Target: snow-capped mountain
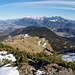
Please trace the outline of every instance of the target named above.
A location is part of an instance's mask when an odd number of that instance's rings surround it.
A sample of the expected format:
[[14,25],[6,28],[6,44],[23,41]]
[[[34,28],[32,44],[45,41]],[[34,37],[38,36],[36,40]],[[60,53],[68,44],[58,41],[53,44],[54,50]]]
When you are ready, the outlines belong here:
[[[71,30],[67,32],[69,33],[75,35],[74,31],[75,33],[74,29],[75,31],[75,20],[69,20],[64,18],[60,16],[53,16],[51,17],[44,17],[36,18],[26,17],[19,19],[13,19],[9,20],[11,19],[7,20],[1,20],[0,23],[0,28],[1,32],[4,31],[4,25],[6,28],[5,29],[9,28],[8,27],[12,28],[10,27],[14,27],[18,26],[16,27],[21,26],[41,26],[46,27],[52,29],[52,31],[60,32],[62,31],[60,30],[64,30],[62,32],[66,32],[68,31],[66,30]],[[4,33],[7,31],[11,32],[9,31],[11,30],[6,30]],[[2,30],[1,28],[2,26]]]
[[16,21],[15,22],[14,24],[17,25],[30,26],[44,26],[49,28],[53,28],[51,29],[56,28],[74,28],[75,26],[75,25],[74,21],[71,21],[63,18],[61,17],[56,16],[52,17],[43,17],[38,19],[36,18],[23,18]]
[[12,25],[25,26],[44,26],[49,28],[53,28],[51,29],[55,28],[59,29],[60,28],[75,28],[75,20],[70,20],[63,18],[59,16],[54,16],[50,17],[45,17],[37,18],[33,18],[29,17],[31,18],[27,17],[19,19],[14,19],[4,20],[0,20],[0,25],[6,25],[4,26],[9,25],[11,26]]

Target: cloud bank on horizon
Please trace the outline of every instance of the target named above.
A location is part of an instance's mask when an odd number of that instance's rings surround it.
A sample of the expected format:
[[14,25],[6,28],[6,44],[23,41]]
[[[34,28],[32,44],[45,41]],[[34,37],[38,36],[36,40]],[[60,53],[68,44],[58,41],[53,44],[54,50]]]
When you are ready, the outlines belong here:
[[14,1],[16,0],[10,1],[5,2],[7,1],[4,2],[3,0],[3,2],[0,0],[0,19],[18,18],[27,16],[34,17],[50,16],[55,16],[53,15],[58,16],[60,16],[71,19],[75,19],[74,15],[75,13],[75,0],[18,0]]

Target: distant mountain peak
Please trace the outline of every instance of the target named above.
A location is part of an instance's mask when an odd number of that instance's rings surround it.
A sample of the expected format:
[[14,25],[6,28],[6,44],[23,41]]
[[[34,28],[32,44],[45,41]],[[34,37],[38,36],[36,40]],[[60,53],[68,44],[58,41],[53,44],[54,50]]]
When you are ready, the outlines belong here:
[[[70,29],[72,27],[73,28],[74,27],[75,29],[75,21],[73,20],[69,20],[64,18],[60,16],[53,16],[49,17],[45,16],[43,17],[39,17],[35,18],[31,17],[26,17],[19,19],[13,19],[9,20],[11,19],[8,20],[0,21],[0,25],[12,25],[25,26],[42,26],[47,27],[53,29],[54,28],[58,28],[56,29],[68,27],[70,26]],[[68,26],[68,24],[69,24],[69,25]]]

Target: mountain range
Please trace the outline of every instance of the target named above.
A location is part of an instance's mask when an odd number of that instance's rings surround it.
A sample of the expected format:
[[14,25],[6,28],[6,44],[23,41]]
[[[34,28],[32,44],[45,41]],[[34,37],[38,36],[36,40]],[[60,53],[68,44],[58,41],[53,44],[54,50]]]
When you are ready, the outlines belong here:
[[[24,25],[24,27],[31,26],[35,26],[46,27],[50,29],[56,33],[58,35],[62,37],[65,37],[65,39],[69,40],[74,42],[75,40],[74,41],[75,35],[75,20],[71,20],[63,18],[64,17],[57,16],[54,16],[50,17],[45,17],[37,18],[33,18],[29,17],[31,18],[26,17],[17,19],[1,20],[0,21],[0,33],[1,35],[12,32],[12,31],[17,29],[18,28],[22,28]],[[60,35],[63,34],[62,36]]]
[[75,20],[70,20],[63,18],[59,16],[51,16],[53,17],[48,17],[34,18],[29,17],[31,18],[24,17],[26,18],[16,19],[2,20],[0,20],[0,25],[15,25],[28,26],[43,26],[51,28],[74,28],[75,26]]
[[[53,30],[57,30],[57,31],[61,30],[66,31],[68,30],[69,32],[74,34],[75,26],[75,20],[71,20],[63,18],[59,16],[51,16],[53,17],[48,17],[34,18],[29,17],[31,18],[24,17],[26,18],[16,19],[2,20],[0,20],[0,28],[2,28],[2,26],[4,27],[8,27],[11,26],[13,27],[18,26],[16,27],[21,26],[41,26],[49,28]],[[4,28],[3,27],[3,29],[4,29]]]

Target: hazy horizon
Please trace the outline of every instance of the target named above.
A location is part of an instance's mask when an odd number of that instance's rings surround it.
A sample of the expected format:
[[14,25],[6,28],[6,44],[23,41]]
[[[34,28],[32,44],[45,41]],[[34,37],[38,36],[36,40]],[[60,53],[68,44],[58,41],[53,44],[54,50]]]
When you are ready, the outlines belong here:
[[56,15],[52,16],[47,16],[35,17],[27,16],[15,18],[10,18],[4,19],[0,19],[0,21],[5,20],[13,20],[18,19],[29,18],[39,19],[45,17],[57,17],[55,16],[59,17],[69,20],[75,20],[75,19],[66,18],[62,16],[59,16]]

